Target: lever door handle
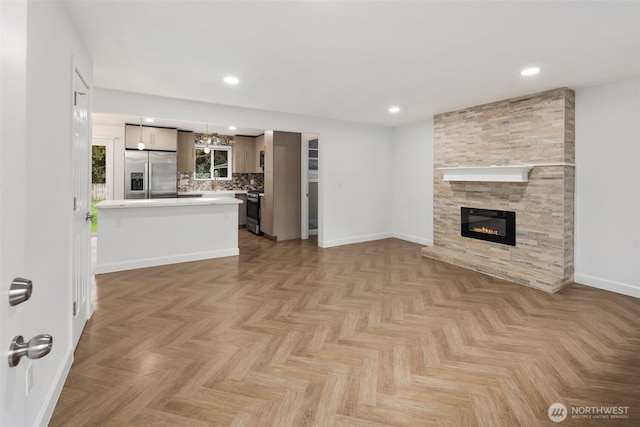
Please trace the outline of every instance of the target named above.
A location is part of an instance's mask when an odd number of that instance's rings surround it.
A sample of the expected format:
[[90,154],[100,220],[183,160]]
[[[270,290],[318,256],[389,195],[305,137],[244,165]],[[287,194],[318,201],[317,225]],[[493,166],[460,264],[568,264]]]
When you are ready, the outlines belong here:
[[91,212],[87,212],[85,218],[86,221],[91,221],[93,218],[93,214],[92,216]]
[[34,337],[25,344],[24,340],[22,336],[16,336],[12,342],[9,351],[8,359],[9,367],[14,367],[18,365],[22,357],[25,356],[31,359],[38,359],[44,357],[51,351],[53,340],[52,335],[42,334]]

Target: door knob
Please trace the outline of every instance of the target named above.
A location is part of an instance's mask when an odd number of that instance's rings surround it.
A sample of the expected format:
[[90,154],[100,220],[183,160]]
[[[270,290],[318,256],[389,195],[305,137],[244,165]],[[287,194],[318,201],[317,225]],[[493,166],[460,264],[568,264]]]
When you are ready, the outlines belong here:
[[26,356],[30,359],[38,359],[44,357],[51,351],[53,340],[52,335],[42,334],[34,337],[25,344],[24,340],[22,336],[16,336],[12,342],[9,351],[8,359],[9,367],[13,367],[17,366],[23,356]]
[[22,278],[14,278],[11,284],[9,291],[9,302],[11,306],[17,305],[29,299],[32,293],[32,284],[31,280],[26,279]]

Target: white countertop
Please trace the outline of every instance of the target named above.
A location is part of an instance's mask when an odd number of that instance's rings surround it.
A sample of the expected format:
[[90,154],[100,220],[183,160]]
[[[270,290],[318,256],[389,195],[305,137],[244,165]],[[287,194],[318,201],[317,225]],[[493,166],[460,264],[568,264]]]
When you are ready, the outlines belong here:
[[178,198],[156,199],[139,199],[117,200],[104,200],[95,205],[97,209],[112,209],[135,208],[148,208],[167,207],[190,206],[213,205],[225,205],[242,204],[241,200],[220,195],[220,197],[192,198]]

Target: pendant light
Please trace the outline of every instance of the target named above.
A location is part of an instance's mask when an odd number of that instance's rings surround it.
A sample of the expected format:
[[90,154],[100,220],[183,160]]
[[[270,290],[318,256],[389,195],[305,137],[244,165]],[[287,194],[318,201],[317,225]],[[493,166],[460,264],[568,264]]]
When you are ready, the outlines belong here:
[[142,138],[142,118],[140,118],[140,138],[137,146],[138,150],[143,150],[145,149],[145,145]]

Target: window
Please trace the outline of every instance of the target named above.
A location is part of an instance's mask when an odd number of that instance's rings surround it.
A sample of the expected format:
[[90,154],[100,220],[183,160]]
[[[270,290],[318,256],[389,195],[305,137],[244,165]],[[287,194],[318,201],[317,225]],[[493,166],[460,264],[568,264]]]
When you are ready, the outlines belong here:
[[232,164],[231,147],[227,146],[210,146],[210,152],[206,154],[204,146],[196,146],[195,151],[195,180],[210,180],[214,178],[217,171],[217,178],[221,180],[231,180],[232,176]]

